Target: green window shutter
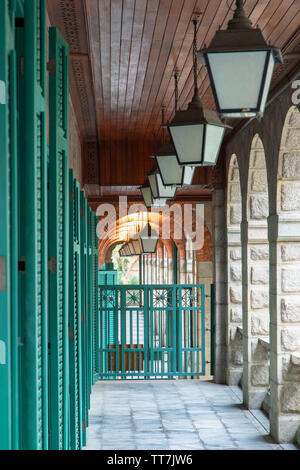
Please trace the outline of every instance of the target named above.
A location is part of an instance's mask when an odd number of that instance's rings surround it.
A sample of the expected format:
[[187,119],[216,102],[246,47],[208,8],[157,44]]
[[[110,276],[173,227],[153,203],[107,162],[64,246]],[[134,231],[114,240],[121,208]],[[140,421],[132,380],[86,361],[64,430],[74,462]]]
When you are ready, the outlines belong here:
[[80,191],[80,241],[79,250],[80,248],[81,281],[80,285],[81,289],[81,301],[80,305],[81,317],[81,363],[82,377],[81,381],[82,399],[82,446],[86,446],[86,434],[87,412],[87,376],[86,359],[87,355],[86,340],[86,272],[86,251],[87,247],[86,242],[86,208],[84,195],[83,191]]
[[80,213],[79,188],[78,184],[74,178],[72,169],[69,172],[69,184],[71,189],[70,193],[69,218],[70,222],[69,231],[70,261],[69,292],[70,296],[70,328],[69,332],[70,354],[70,446],[71,450],[79,450],[82,446],[82,411],[81,368],[81,280],[80,257],[79,245],[80,241],[79,223]]
[[49,338],[50,344],[49,367],[49,396],[50,404],[49,425],[50,429],[49,448],[55,450],[69,449],[69,439],[68,435],[69,427],[69,345],[68,335],[69,313],[69,267],[69,170],[69,113],[68,109],[69,89],[69,51],[68,46],[56,28],[49,28],[49,118],[50,152],[49,167],[49,227],[48,231],[49,295]]
[[46,74],[46,7],[45,0],[25,0],[24,5],[25,20],[24,35],[24,101],[23,118],[20,124],[22,141],[20,143],[22,149],[21,170],[23,183],[20,199],[20,212],[22,216],[23,228],[20,240],[21,244],[20,253],[24,261],[24,273],[22,277],[22,317],[21,336],[25,339],[21,351],[22,383],[27,385],[22,387],[22,449],[48,449],[48,391],[47,376],[48,372],[47,363],[48,348],[47,325],[47,308],[48,258],[47,235],[48,231],[47,218],[47,99]]
[[0,385],[0,414],[1,418],[0,435],[0,450],[18,449],[18,409],[17,368],[17,345],[16,316],[17,312],[14,306],[14,300],[16,296],[15,287],[13,283],[15,270],[11,267],[17,255],[11,242],[13,211],[13,189],[11,184],[15,175],[14,170],[17,156],[16,149],[16,66],[14,36],[14,7],[9,0],[1,0],[0,5],[0,137],[1,147],[0,170],[0,185],[1,189],[0,210],[1,229],[0,234]]

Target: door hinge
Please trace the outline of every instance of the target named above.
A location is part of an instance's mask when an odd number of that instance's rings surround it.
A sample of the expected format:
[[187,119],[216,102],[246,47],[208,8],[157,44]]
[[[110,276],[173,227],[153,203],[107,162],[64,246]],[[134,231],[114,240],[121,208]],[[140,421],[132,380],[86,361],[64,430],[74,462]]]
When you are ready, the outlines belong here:
[[24,75],[25,73],[25,61],[24,57],[20,57],[20,75]]
[[84,323],[84,314],[82,314],[81,317],[81,322]]
[[86,423],[84,419],[82,422],[82,430],[85,431],[86,429]]
[[56,58],[50,58],[48,63],[47,64],[47,70],[51,75],[55,75],[56,73]]
[[69,190],[69,202],[72,202],[73,198],[73,195],[72,190]]
[[73,328],[69,328],[69,338],[70,340],[74,340],[74,329]]
[[26,264],[25,257],[21,257],[21,259],[18,263],[18,271],[22,273],[25,273],[26,269]]
[[49,270],[52,274],[56,274],[57,272],[57,265],[56,258],[54,255],[48,262],[48,268]]

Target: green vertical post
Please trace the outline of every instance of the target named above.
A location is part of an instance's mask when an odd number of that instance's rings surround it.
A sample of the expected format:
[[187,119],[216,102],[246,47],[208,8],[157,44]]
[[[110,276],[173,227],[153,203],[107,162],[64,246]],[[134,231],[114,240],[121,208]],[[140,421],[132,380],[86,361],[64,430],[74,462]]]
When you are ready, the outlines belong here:
[[214,375],[215,365],[215,346],[214,342],[215,338],[215,312],[214,308],[215,298],[215,291],[214,284],[211,285],[210,294],[211,299],[210,306],[210,351],[211,359],[210,357],[211,367],[211,373],[212,377]]
[[49,179],[49,227],[48,231],[49,261],[49,341],[50,347],[49,362],[50,372],[49,377],[50,411],[49,418],[50,436],[49,441],[51,449],[58,450],[69,449],[69,342],[68,338],[69,318],[69,190],[69,94],[69,51],[68,46],[56,28],[49,28],[49,128],[50,144]]
[[174,241],[173,242],[173,283],[175,286],[178,282],[178,250],[176,245]]
[[80,236],[79,251],[80,249],[81,277],[81,282],[79,286],[81,293],[80,313],[81,323],[81,366],[82,372],[81,379],[82,401],[82,446],[86,445],[86,373],[86,330],[85,326],[86,322],[86,310],[85,312],[86,304],[86,264],[85,260],[86,254],[85,225],[85,202],[84,195],[83,191],[80,191],[80,225],[79,223]]

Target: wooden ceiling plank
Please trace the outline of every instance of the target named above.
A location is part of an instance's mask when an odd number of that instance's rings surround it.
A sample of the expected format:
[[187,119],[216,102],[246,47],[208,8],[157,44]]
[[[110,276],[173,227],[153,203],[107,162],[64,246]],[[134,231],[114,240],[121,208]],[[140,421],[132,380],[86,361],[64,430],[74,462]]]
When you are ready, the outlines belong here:
[[131,43],[135,0],[124,0],[123,12],[122,25],[121,44],[120,65],[119,75],[118,96],[118,111],[119,119],[118,123],[117,132],[118,136],[123,137],[123,132],[125,128],[124,124],[124,117],[126,98],[127,83],[128,77],[129,63]]
[[110,0],[99,0],[99,18],[100,40],[101,62],[101,71],[103,95],[103,110],[105,118],[103,129],[104,139],[108,139],[110,135],[110,120],[111,98],[111,82],[110,78],[111,62],[111,49],[110,45],[111,43],[110,39],[111,33],[110,8]]
[[150,54],[157,17],[159,4],[159,0],[150,0],[147,4],[147,10],[145,20],[144,31],[142,40],[142,44],[138,67],[136,80],[134,93],[132,105],[130,112],[130,130],[135,130],[138,114],[140,107],[141,98],[145,80],[147,69],[149,62]]
[[101,61],[100,40],[99,21],[98,23],[99,13],[99,3],[92,0],[87,0],[87,12],[88,32],[90,47],[91,56],[90,54],[92,76],[93,76],[94,91],[96,111],[98,131],[98,136],[101,140],[102,124],[104,120],[103,103],[103,95],[101,75]]
[[[165,71],[166,66],[172,49],[173,42],[180,19],[181,14],[184,7],[185,3],[179,3],[173,0],[165,28],[161,50],[156,65],[156,71],[152,83],[151,88],[141,123],[142,126],[145,130],[148,126],[149,116],[151,116],[152,111]],[[173,69],[175,65],[173,58]],[[161,108],[162,103],[160,103]]]
[[144,26],[146,11],[146,2],[136,2],[134,18],[132,38],[129,66],[126,95],[126,101],[124,117],[125,121],[130,118],[130,112],[132,104],[134,93],[138,67],[140,54],[141,53],[142,39],[144,30]]

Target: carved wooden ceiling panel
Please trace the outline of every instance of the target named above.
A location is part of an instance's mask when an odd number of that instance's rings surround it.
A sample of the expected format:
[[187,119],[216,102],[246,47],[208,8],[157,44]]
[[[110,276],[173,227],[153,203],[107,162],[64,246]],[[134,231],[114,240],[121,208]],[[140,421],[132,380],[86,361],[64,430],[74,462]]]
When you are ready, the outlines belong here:
[[[151,169],[153,161],[147,157],[153,152],[153,131],[159,131],[162,105],[166,106],[166,119],[172,118],[174,107],[174,89],[173,74],[176,67],[180,71],[179,84],[179,107],[185,107],[191,98],[193,90],[192,57],[193,28],[191,21],[195,11],[201,12],[198,34],[198,48],[210,42],[218,27],[225,28],[232,15],[233,0],[48,0],[48,10],[51,23],[58,27],[70,45],[71,94],[83,141],[98,142],[99,154],[98,175],[91,175],[90,167],[85,172],[91,176],[90,184],[98,181],[101,185],[134,186],[143,183],[144,177]],[[284,65],[276,67],[272,83],[272,90],[293,70],[300,66],[300,0],[245,0],[245,9],[254,25],[258,24],[266,39],[281,49],[286,57]],[[206,69],[198,63],[198,81],[203,102],[210,108],[215,108]]]

